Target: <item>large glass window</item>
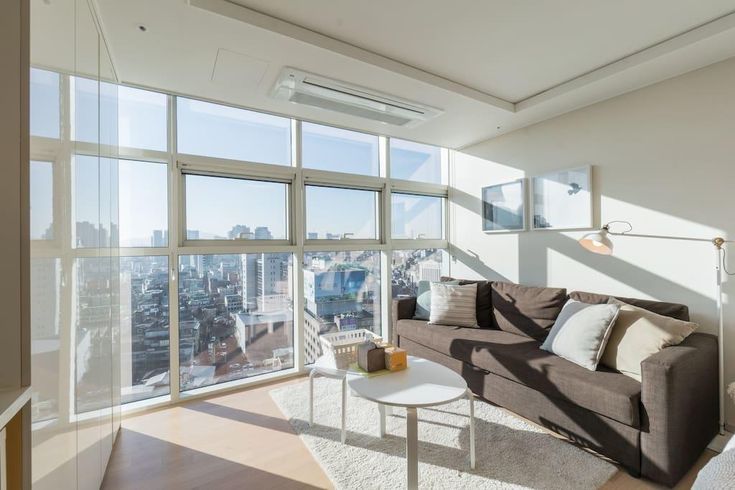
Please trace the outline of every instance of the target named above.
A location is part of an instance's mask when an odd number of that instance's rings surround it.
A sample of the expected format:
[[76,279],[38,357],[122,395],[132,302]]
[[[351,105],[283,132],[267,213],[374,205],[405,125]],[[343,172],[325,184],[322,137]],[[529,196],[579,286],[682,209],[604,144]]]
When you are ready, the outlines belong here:
[[397,193],[391,193],[392,205],[392,238],[397,239],[443,239],[443,198],[436,197]]
[[448,274],[448,255],[446,251],[441,249],[422,249],[418,250],[395,250],[392,254],[392,294],[393,298],[404,296],[417,296],[421,290],[429,290],[429,283],[440,281],[441,277]]
[[169,311],[169,273],[167,256],[150,256],[146,257],[121,257],[120,262],[120,312],[121,378],[122,402],[126,403],[168,394],[170,390],[169,364],[170,360]]
[[164,94],[127,87],[120,86],[117,93],[118,101],[118,142],[120,146],[126,147],[163,151],[167,150],[167,98]]
[[446,166],[442,160],[442,151],[439,147],[396,139],[390,139],[390,166],[392,178],[421,182],[439,184],[446,183]]
[[264,253],[258,254],[202,255],[185,255],[179,257],[179,345],[181,390],[187,390],[293,367],[293,349],[292,254]]
[[33,68],[30,74],[30,135],[58,139],[60,135],[60,76],[56,73]]
[[373,191],[306,185],[306,222],[307,238],[312,240],[319,239],[378,239],[378,205],[380,193]]
[[72,125],[72,140],[90,143],[117,144],[118,138],[118,120],[105,118],[104,124],[101,124],[101,115],[117,115],[118,107],[117,95],[118,91],[118,86],[111,84],[81,77],[71,77],[72,91],[73,95],[71,107],[73,112]]
[[75,155],[73,159],[73,189],[72,195],[74,203],[73,212],[74,233],[73,240],[73,245],[78,248],[89,247],[106,247],[117,241],[117,229],[111,229],[109,218],[111,214],[110,210],[112,197],[100,192],[100,183],[111,182],[111,178],[116,162],[110,159],[84,155]]
[[54,205],[53,201],[54,191],[53,187],[54,173],[53,163],[44,161],[30,161],[30,186],[31,190],[30,195],[30,216],[31,240],[50,240],[54,239]]
[[36,422],[58,417],[62,402],[59,398],[60,372],[59,368],[62,363],[61,308],[62,301],[61,286],[61,260],[57,258],[32,257],[30,263],[30,280],[31,308],[31,349],[33,376],[33,390],[32,421]]
[[74,292],[75,299],[73,312],[75,329],[75,355],[76,405],[76,414],[108,407],[112,396],[109,376],[110,370],[112,326],[113,314],[117,313],[111,302],[111,277],[112,257],[76,258],[74,279],[76,286]]
[[348,173],[378,176],[380,171],[379,158],[379,140],[377,136],[304,122],[302,126],[302,155],[303,167],[315,169]]
[[120,247],[166,247],[168,243],[168,217],[167,166],[165,164],[126,160],[119,160],[119,223]]
[[186,175],[186,235],[188,240],[207,239],[235,239],[284,240],[288,239],[288,222],[287,218],[288,184],[235,178],[203,176],[199,175]]
[[304,254],[304,326],[305,364],[313,363],[321,353],[319,335],[330,332],[363,328],[381,333],[380,258],[380,251],[342,251],[340,252],[310,252]]
[[177,119],[178,151],[181,153],[270,164],[291,165],[291,148],[290,119],[179,97],[177,105]]

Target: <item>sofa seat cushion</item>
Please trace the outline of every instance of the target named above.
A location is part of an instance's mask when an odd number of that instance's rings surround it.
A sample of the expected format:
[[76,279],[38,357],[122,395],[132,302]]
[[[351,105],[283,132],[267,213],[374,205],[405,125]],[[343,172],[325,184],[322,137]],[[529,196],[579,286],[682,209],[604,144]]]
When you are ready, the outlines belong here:
[[566,400],[586,409],[635,428],[640,428],[640,406],[641,384],[635,380],[622,374],[601,367],[598,371],[590,371],[555,355],[539,349],[541,343],[527,337],[497,330],[430,325],[423,321],[411,320],[399,320],[395,326],[398,335],[438,352],[463,361],[478,368],[522,384],[547,395],[553,404],[553,399]]

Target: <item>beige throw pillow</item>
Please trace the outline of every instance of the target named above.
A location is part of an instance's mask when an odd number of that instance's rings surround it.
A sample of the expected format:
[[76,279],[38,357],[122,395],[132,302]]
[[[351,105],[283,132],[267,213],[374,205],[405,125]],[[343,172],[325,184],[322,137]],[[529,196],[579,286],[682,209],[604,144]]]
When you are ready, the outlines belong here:
[[455,285],[444,283],[431,283],[431,303],[429,323],[434,324],[467,327],[478,327],[476,312],[477,292],[477,283],[465,285]]
[[620,310],[601,359],[599,363],[640,381],[641,379],[641,362],[652,355],[667,347],[679,344],[698,328],[697,324],[663,316],[641,308],[611,298],[608,303],[618,305]]

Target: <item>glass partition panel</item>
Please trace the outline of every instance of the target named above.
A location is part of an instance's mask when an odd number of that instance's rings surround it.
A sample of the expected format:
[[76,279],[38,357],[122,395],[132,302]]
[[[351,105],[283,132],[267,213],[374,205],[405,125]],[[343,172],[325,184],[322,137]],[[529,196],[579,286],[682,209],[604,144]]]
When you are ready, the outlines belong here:
[[326,126],[304,122],[302,126],[302,159],[304,168],[308,168],[356,174],[378,176],[380,171],[379,158],[379,140],[378,136]]
[[263,374],[293,367],[293,348],[292,253],[253,253],[220,255],[183,255],[179,257],[179,335],[180,385],[182,391]]
[[443,239],[443,217],[444,213],[443,198],[438,197],[396,193],[391,193],[392,205],[392,217],[391,221],[392,231],[392,239]]
[[121,247],[168,247],[168,193],[167,178],[168,172],[166,164],[126,160],[119,160],[119,230]]
[[367,329],[379,334],[381,330],[380,251],[354,251],[326,252],[308,252],[304,254],[304,328],[305,364],[312,364],[321,354],[319,335],[326,333],[346,330]]
[[178,97],[177,102],[177,129],[178,149],[180,153],[269,164],[291,165],[291,144],[290,119],[206,102]]
[[390,139],[390,162],[391,178],[438,184],[446,184],[446,166],[442,159],[442,152],[440,147],[396,139]]
[[31,208],[30,213],[30,218],[31,240],[51,240],[55,238],[54,229],[54,187],[53,183],[54,177],[54,163],[45,161],[31,161],[30,166],[30,204]]
[[415,297],[422,292],[429,289],[429,283],[439,281],[442,276],[448,275],[449,258],[445,249],[419,249],[417,250],[395,250],[392,254],[392,281],[391,286],[393,298],[405,296]]
[[163,151],[167,150],[167,97],[163,94],[119,85],[118,92],[118,126],[119,146],[126,147]]
[[60,75],[53,72],[32,68],[30,75],[30,135],[58,139],[60,135]]
[[168,394],[170,390],[169,352],[170,348],[169,336],[169,273],[167,256],[145,256],[143,257],[120,257],[120,267],[121,373],[122,402],[126,403]]

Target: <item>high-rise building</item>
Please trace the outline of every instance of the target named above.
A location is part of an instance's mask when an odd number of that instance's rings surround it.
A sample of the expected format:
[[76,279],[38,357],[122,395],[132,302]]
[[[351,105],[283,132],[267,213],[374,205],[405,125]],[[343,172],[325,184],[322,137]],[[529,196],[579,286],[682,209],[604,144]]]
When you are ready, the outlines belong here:
[[154,230],[151,239],[151,247],[168,247],[168,230]]
[[267,226],[260,226],[255,228],[254,235],[254,239],[260,239],[264,240],[273,238],[272,234]]

